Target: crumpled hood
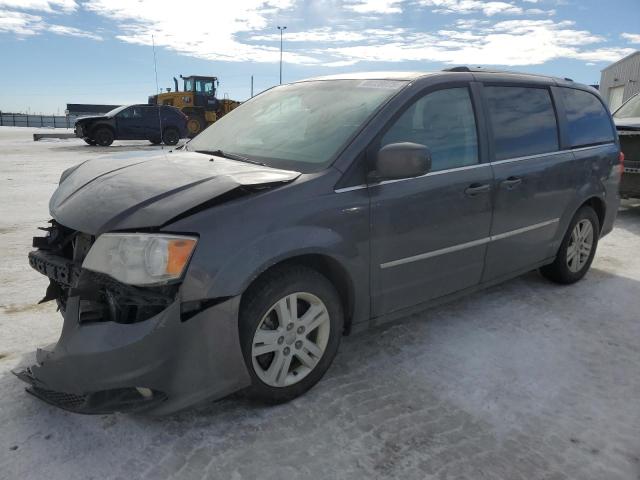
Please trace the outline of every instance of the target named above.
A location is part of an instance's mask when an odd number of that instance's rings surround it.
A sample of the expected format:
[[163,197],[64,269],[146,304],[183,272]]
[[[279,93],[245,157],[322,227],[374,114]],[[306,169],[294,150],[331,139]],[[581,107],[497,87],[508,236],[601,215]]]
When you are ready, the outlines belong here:
[[96,158],[71,169],[63,174],[62,181],[50,200],[49,209],[53,218],[63,225],[93,235],[115,230],[144,228],[161,226],[182,213],[241,186],[255,186],[280,184],[294,181],[301,173],[257,165],[194,152],[131,152],[117,156]]
[[633,130],[640,130],[640,117],[619,118],[613,117],[615,122],[617,130],[626,130],[624,129]]

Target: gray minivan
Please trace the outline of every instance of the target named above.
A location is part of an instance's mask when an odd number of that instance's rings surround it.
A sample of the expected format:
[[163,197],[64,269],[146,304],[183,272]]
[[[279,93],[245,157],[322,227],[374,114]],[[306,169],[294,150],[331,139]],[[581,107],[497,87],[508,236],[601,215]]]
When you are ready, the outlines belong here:
[[35,237],[29,264],[51,280],[43,301],[56,300],[65,320],[58,343],[37,351],[37,363],[16,373],[35,396],[59,407],[82,413],[121,411],[172,412],[205,399],[219,398],[240,390],[268,402],[288,401],[311,388],[330,367],[343,334],[360,330],[536,269],[555,283],[570,284],[583,277],[591,265],[599,238],[611,231],[619,203],[620,147],[611,116],[595,89],[564,79],[459,67],[438,73],[383,73],[323,77],[275,87],[245,102],[180,149],[169,152],[139,152],[88,161],[65,171],[49,206],[52,219],[45,237]]

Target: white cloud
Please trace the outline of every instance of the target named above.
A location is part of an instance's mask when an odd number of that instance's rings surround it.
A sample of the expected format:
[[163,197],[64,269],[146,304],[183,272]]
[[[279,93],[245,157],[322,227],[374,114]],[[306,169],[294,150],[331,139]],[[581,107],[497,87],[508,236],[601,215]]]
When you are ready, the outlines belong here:
[[423,61],[433,61],[451,64],[492,65],[511,66],[540,64],[560,58],[576,59],[586,61],[614,61],[632,52],[632,49],[618,48],[586,48],[603,41],[602,37],[583,30],[576,30],[571,21],[555,22],[551,20],[510,20],[475,28],[452,30],[441,30],[434,34],[415,33],[406,35],[393,42],[374,45],[362,45],[328,48],[329,53],[340,59],[382,62]]
[[628,33],[623,33],[622,32],[621,37],[626,40],[630,43],[635,44],[640,44],[640,34]]
[[26,37],[38,35],[46,32],[50,32],[59,35],[81,37],[97,40],[103,39],[99,35],[72,27],[46,23],[41,16],[15,11],[4,10],[0,9],[0,33],[6,33],[13,34],[19,37]]
[[[315,42],[338,43],[346,43],[364,41],[374,42],[393,38],[403,34],[407,31],[403,28],[387,29],[366,29],[359,31],[355,31],[347,30],[337,31],[328,27],[322,27],[305,31],[286,33],[286,42]],[[280,37],[279,33],[273,33],[264,35],[253,35],[248,38],[253,41],[259,41],[280,42]]]
[[51,13],[69,13],[77,10],[78,6],[75,0],[0,0],[0,7],[24,10],[36,10]]
[[500,1],[464,0],[417,0],[420,5],[428,7],[435,7],[433,11],[437,13],[458,14],[469,14],[477,12],[481,12],[488,16],[499,14],[521,14],[524,12],[522,8],[508,2]]
[[24,13],[5,10],[0,10],[0,32],[5,33],[13,33],[22,36],[29,36],[38,34],[41,29],[42,21],[42,17]]
[[95,40],[102,40],[101,36],[94,33],[89,32],[72,27],[65,26],[59,25],[49,25],[46,29],[50,32],[61,35],[78,37],[83,38],[87,38]]
[[[89,3],[84,4],[84,8],[106,17],[116,20],[122,33],[116,37],[125,42],[142,45],[151,45],[153,34],[156,45],[184,54],[204,59],[234,62],[274,62],[279,60],[279,45],[254,45],[240,41],[238,35],[243,33],[263,30],[270,26],[275,30],[275,23],[271,21],[274,13],[285,10],[293,6],[295,0],[238,0],[222,3],[213,2],[209,0],[191,0],[188,4],[188,12],[183,13],[177,8],[159,8],[154,0],[95,0]],[[303,64],[311,64],[319,62],[316,58],[294,52],[285,52],[285,61]]]
[[403,0],[345,0],[345,8],[359,13],[378,13],[383,14],[398,13],[402,12],[402,8],[400,6]]

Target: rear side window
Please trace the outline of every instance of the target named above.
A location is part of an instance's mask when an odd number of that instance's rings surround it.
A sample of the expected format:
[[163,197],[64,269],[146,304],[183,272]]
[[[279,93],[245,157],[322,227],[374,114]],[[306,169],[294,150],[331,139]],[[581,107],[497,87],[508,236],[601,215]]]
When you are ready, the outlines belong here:
[[575,147],[584,146],[610,142],[614,141],[613,129],[609,115],[599,99],[594,95],[586,91],[568,88],[561,88],[568,124],[568,131],[570,146]]
[[492,127],[494,140],[495,158],[499,160],[552,152],[559,149],[558,131],[555,112],[549,91],[544,88],[501,86],[485,86],[484,91],[487,101],[490,120]]
[[478,146],[475,119],[469,91],[466,87],[438,90],[422,97],[411,105],[390,128],[381,139],[381,146],[393,143],[410,142],[425,145],[430,149],[432,160],[432,171],[442,170],[471,165],[478,163]]

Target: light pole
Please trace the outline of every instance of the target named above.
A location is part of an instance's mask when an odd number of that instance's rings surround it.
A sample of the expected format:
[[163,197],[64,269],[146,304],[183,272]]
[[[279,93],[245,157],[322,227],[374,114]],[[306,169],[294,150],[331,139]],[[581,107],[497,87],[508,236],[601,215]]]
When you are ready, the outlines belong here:
[[283,49],[283,32],[288,27],[284,26],[277,26],[277,28],[280,32],[280,82],[278,83],[282,84],[282,69]]

